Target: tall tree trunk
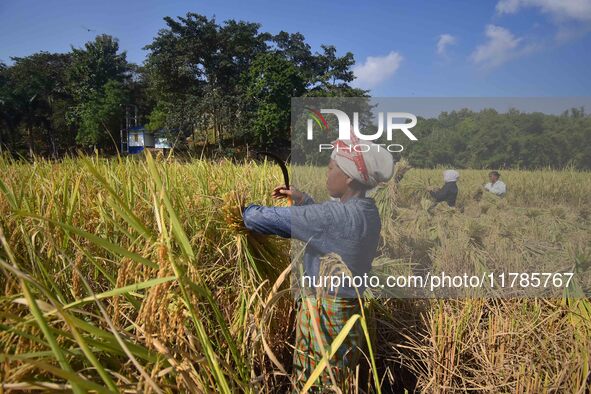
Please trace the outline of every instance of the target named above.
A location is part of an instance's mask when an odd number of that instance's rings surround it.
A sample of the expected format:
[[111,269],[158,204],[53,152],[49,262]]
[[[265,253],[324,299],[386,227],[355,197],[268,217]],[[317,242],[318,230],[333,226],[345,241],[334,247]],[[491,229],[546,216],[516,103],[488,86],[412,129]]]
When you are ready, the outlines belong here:
[[53,136],[53,134],[51,130],[48,130],[48,142],[50,146],[51,152],[51,157],[55,159],[57,156],[56,146],[55,143]]
[[196,143],[196,132],[195,134],[196,126],[194,122],[192,125],[191,136],[193,148],[193,152],[196,152],[197,148]]
[[14,128],[10,122],[9,122],[7,126],[7,131],[8,133],[6,137],[6,143],[7,151],[12,152],[16,151],[15,150],[16,144],[15,139],[15,135],[17,131],[16,128]]
[[[237,120],[233,118],[232,110],[231,106],[228,106],[227,111],[227,121],[228,127],[232,137],[232,146],[234,149],[235,145],[235,140],[236,130],[230,125],[234,124],[234,126],[237,122]],[[234,120],[233,122],[230,120]]]
[[214,128],[218,145],[219,152],[220,151],[222,151],[222,143],[221,138],[222,140],[221,127],[220,122],[219,120],[217,108],[214,108]]
[[29,156],[31,160],[34,158],[33,137],[32,132],[32,127],[29,126],[27,130],[28,132],[28,142],[29,152]]
[[46,124],[47,141],[51,150],[51,157],[55,159],[56,157],[57,159],[57,153],[53,129],[50,122],[48,120]]

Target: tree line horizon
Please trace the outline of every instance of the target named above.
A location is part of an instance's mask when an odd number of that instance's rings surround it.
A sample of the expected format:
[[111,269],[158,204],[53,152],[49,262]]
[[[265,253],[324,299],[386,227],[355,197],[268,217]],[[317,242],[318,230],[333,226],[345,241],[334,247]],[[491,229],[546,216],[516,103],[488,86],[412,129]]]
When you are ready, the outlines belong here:
[[[323,45],[314,53],[302,34],[282,31],[276,34],[261,31],[261,24],[230,19],[221,23],[194,12],[182,17],[164,17],[166,25],[144,49],[148,52],[145,61],[138,65],[128,61],[116,38],[103,33],[79,48],[63,53],[38,52],[24,57],[11,57],[12,64],[0,63],[0,151],[24,157],[43,156],[56,158],[82,150],[113,154],[117,152],[126,111],[138,112],[138,123],[153,131],[164,130],[180,149],[198,151],[207,146],[219,154],[231,156],[245,147],[290,149],[291,97],[369,97],[369,91],[353,87],[355,57],[350,51],[339,57],[334,45]],[[591,118],[583,108],[574,108],[559,115],[520,112],[514,109],[502,114],[490,108],[477,112],[466,109],[441,113],[437,118],[422,119],[413,130],[420,140],[402,155],[414,166],[425,167],[448,165],[460,168],[528,168],[572,166],[581,169],[591,169]]]

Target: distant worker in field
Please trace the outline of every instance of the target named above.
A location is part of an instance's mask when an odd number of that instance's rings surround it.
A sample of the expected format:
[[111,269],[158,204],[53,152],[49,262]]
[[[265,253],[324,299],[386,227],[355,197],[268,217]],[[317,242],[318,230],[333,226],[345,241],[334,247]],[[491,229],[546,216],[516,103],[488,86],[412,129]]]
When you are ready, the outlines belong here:
[[455,207],[456,199],[458,194],[458,190],[457,181],[460,176],[459,172],[455,170],[444,170],[443,175],[444,185],[440,188],[429,192],[432,197],[435,201],[433,205],[428,209],[431,209],[436,206],[440,202],[446,201],[449,207]]
[[484,189],[491,193],[492,193],[500,197],[504,197],[506,193],[506,187],[505,183],[500,180],[500,173],[497,171],[491,171],[489,174],[489,178],[490,182],[484,185]]
[[[390,153],[373,145],[368,151],[358,152],[351,147],[356,143],[349,140],[336,140],[327,171],[326,187],[330,196],[339,199],[315,204],[311,196],[291,187],[277,186],[272,193],[274,198],[291,198],[293,205],[288,207],[277,207],[250,205],[243,210],[243,220],[246,228],[257,233],[278,235],[282,237],[298,239],[306,243],[303,258],[303,273],[295,266],[300,293],[297,297],[296,334],[293,361],[293,378],[296,391],[300,391],[322,359],[324,353],[330,351],[330,345],[352,317],[361,313],[361,303],[358,296],[363,294],[364,287],[346,281],[334,289],[323,283],[326,258],[336,257],[354,277],[362,277],[370,272],[380,239],[381,222],[378,209],[373,199],[365,195],[367,191],[390,179],[393,174],[393,159]],[[344,393],[354,389],[356,368],[361,362],[365,341],[359,322],[356,322],[335,354],[314,384],[314,389],[323,390],[332,387],[334,381]]]

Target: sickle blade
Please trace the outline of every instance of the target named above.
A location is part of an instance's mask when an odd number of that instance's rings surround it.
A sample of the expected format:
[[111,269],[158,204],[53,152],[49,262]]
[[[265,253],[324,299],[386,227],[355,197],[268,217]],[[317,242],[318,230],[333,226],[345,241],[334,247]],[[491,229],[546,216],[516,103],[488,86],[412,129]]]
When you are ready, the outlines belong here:
[[289,173],[284,161],[276,155],[270,152],[264,151],[258,151],[257,154],[266,156],[274,161],[278,165],[280,166],[283,176],[284,180],[284,184],[288,190],[290,186],[289,181]]

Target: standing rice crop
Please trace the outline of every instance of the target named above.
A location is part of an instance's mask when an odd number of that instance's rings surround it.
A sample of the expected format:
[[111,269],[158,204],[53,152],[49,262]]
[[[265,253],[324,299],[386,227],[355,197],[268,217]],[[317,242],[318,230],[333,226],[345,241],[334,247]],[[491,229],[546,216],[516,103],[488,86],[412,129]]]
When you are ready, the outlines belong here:
[[[58,163],[38,159],[33,164],[0,157],[0,298],[0,379],[4,390],[168,392],[282,392],[289,390],[293,312],[289,289],[289,244],[283,239],[253,235],[242,226],[241,208],[248,203],[273,204],[268,192],[282,180],[280,170],[270,163],[153,160],[149,155],[144,159],[67,158]],[[424,392],[582,392],[589,386],[590,322],[589,294],[591,185],[589,173],[572,170],[503,171],[502,176],[508,187],[507,198],[474,200],[471,193],[486,180],[486,170],[462,170],[457,208],[428,211],[421,206],[426,187],[441,183],[441,170],[406,169],[404,176],[375,194],[384,222],[377,267],[386,267],[392,274],[420,269],[473,271],[513,269],[577,270],[584,280],[553,298],[417,299],[370,299],[372,319],[360,315],[352,324],[365,324],[365,333],[372,332],[372,354],[368,356],[370,391],[390,392],[416,388]],[[295,186],[322,198],[324,169],[311,167],[295,169]]]

